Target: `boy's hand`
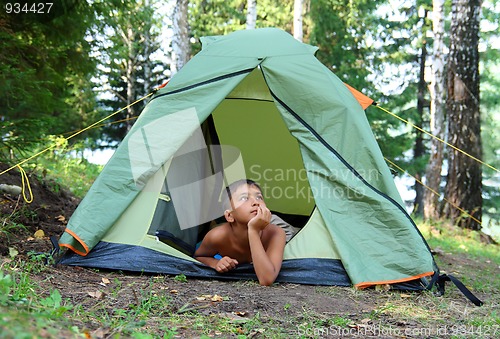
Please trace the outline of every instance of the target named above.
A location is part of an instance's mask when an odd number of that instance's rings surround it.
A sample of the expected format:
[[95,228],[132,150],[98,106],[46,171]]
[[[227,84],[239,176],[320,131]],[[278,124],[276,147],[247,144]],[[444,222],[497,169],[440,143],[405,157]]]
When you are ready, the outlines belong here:
[[222,257],[217,263],[215,267],[215,270],[220,273],[224,273],[229,271],[235,268],[238,264],[237,260],[231,258],[227,256]]
[[253,230],[260,231],[264,230],[270,223],[271,217],[271,213],[269,209],[264,205],[265,206],[258,206],[257,213],[257,215],[251,219],[248,223],[248,228]]

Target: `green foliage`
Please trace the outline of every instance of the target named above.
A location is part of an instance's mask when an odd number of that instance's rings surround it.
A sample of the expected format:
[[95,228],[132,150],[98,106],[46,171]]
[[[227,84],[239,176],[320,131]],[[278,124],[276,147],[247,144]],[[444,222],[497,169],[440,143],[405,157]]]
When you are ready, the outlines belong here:
[[52,290],[49,296],[45,297],[39,293],[41,287],[30,278],[30,274],[37,274],[45,269],[45,265],[35,259],[26,261],[17,258],[13,260],[3,262],[0,274],[0,314],[0,332],[7,338],[27,338],[36,337],[44,332],[53,336],[61,336],[65,337],[69,334],[79,334],[78,328],[67,329],[72,328],[65,318],[67,313],[73,306],[61,297],[59,290]]
[[43,159],[38,163],[46,169],[47,176],[41,177],[42,181],[52,187],[54,192],[58,192],[61,187],[68,189],[76,196],[80,198],[83,198],[90,188],[102,169],[102,166],[89,163],[88,161],[82,158],[73,158],[70,156],[59,156],[61,162],[47,162]]
[[[189,23],[191,35],[195,40],[192,46],[192,54],[194,55],[201,50],[200,37],[215,35],[225,35],[237,30],[245,29],[246,25],[247,0],[216,0],[212,1],[198,0],[190,1],[189,14]],[[263,0],[257,2],[257,15],[256,28],[271,27],[279,27],[289,32],[292,30],[293,8],[293,0],[280,1],[276,0]]]
[[187,282],[187,278],[184,274],[180,274],[176,276],[175,276],[174,280],[179,281],[177,282],[182,282],[186,283]]
[[[26,14],[8,15],[3,9],[0,13],[0,39],[2,43],[2,52],[0,56],[0,106],[2,110],[0,117],[2,133],[0,139],[1,157],[5,158],[9,150],[22,151],[46,133],[58,134],[81,126],[81,115],[87,112],[79,111],[73,104],[79,99],[86,100],[80,91],[76,89],[75,82],[69,79],[87,79],[93,74],[94,64],[89,56],[90,46],[84,39],[88,23],[92,18],[92,8],[86,1],[64,0],[53,4],[50,14]],[[93,97],[92,92],[85,92],[84,96]]]
[[16,221],[16,220],[18,216],[14,213],[13,215],[7,216],[0,214],[0,218],[2,219],[2,223],[0,226],[0,235],[4,236],[8,239],[10,235],[14,234],[13,233],[25,228],[22,224]]
[[9,298],[10,293],[13,282],[10,274],[5,275],[3,271],[0,271],[0,305],[4,305],[3,306],[7,305]]
[[72,305],[69,304],[64,306],[62,304],[62,298],[60,292],[57,290],[53,290],[50,295],[50,296],[44,299],[40,300],[40,307],[45,311],[43,312],[48,312],[52,315],[57,316],[55,317],[60,317],[72,308]]
[[[359,328],[369,328],[381,330],[403,331],[407,324],[416,329],[431,329],[435,331],[446,323],[449,327],[472,326],[476,329],[500,325],[500,315],[495,308],[499,301],[495,293],[500,287],[499,275],[495,271],[500,263],[499,247],[491,245],[485,246],[479,240],[479,233],[452,227],[446,224],[420,224],[420,229],[433,249],[446,253],[447,258],[459,257],[451,267],[437,255],[438,265],[443,269],[455,274],[487,303],[482,308],[470,308],[458,290],[449,285],[445,297],[438,297],[426,292],[412,294],[400,291],[370,290],[359,290],[342,287],[326,286],[311,289],[311,293],[319,292],[339,300],[342,306],[349,300],[364,307],[361,313],[337,310],[333,313],[322,313],[311,311],[306,302],[299,313],[293,304],[277,305],[276,314],[264,317],[258,312],[251,316],[236,318],[225,313],[199,312],[199,308],[192,307],[189,311],[182,313],[169,294],[165,292],[165,286],[177,280],[169,277],[150,277],[143,285],[123,284],[123,277],[118,274],[111,280],[114,285],[95,304],[83,306],[76,301],[70,302],[57,289],[48,291],[44,281],[39,279],[35,282],[31,277],[38,275],[47,269],[36,255],[31,255],[27,260],[19,258],[3,263],[0,273],[0,329],[6,337],[36,337],[46,335],[53,337],[79,337],[90,334],[86,326],[106,330],[109,337],[122,338],[170,338],[179,336],[207,338],[212,337],[295,337],[299,331],[307,337],[326,335],[326,331]],[[120,293],[130,293],[131,289],[136,297],[134,303],[119,306]],[[465,272],[460,263],[468,263],[471,268]],[[283,285],[285,291],[293,291],[293,285]],[[262,288],[255,284],[256,294]],[[247,282],[234,283],[241,287]],[[372,304],[366,300],[375,300]]]
[[[415,7],[408,7],[405,13],[406,19],[403,24],[390,18],[390,6],[383,2],[363,1],[322,0],[311,3],[311,14],[314,24],[311,35],[311,43],[320,47],[317,57],[344,81],[366,94],[371,96],[382,106],[414,123],[419,117],[415,115],[417,100],[416,78],[411,74],[418,74],[418,66],[415,47],[408,44],[407,36],[422,36],[421,32],[414,32],[418,27],[418,18]],[[399,120],[376,108],[370,106],[366,111],[372,129],[385,157],[412,173],[425,167],[426,159],[420,159],[418,163],[412,163],[410,158],[404,154],[413,148],[415,137],[415,131],[409,128]],[[380,91],[385,91],[389,84],[391,89],[396,90],[397,78],[401,79],[398,96],[386,96]],[[397,73],[399,69],[409,69],[408,65],[413,67],[404,74]]]
[[369,36],[371,32],[365,27],[374,27],[374,12],[381,2],[377,2],[365,0],[351,1],[345,0],[322,0],[311,2],[310,16],[313,23],[310,38],[310,44],[320,47],[317,53],[317,58],[344,81],[368,94],[372,88],[366,78],[372,63],[373,47],[368,45],[368,41],[374,38]]
[[[148,94],[165,80],[166,63],[153,60],[151,56],[160,51],[160,33],[163,28],[157,10],[158,1],[144,1],[98,1],[99,12],[98,16],[100,20],[91,28],[91,38],[95,45],[95,51],[99,64],[98,68],[102,80],[96,81],[95,86],[107,94],[99,100],[101,118],[128,106]],[[111,124],[107,124],[100,129],[100,144],[116,146],[116,143],[121,141],[132,125],[145,105],[144,101],[130,107],[111,118]]]
[[[419,223],[419,228],[429,244],[431,248],[438,248],[443,251],[449,253],[466,255],[472,258],[480,261],[485,260],[491,260],[500,266],[500,246],[493,244],[484,244],[481,239],[485,236],[480,231],[476,231],[450,226],[447,222],[433,223]],[[497,280],[498,276],[492,279]],[[500,284],[500,280],[495,283]]]

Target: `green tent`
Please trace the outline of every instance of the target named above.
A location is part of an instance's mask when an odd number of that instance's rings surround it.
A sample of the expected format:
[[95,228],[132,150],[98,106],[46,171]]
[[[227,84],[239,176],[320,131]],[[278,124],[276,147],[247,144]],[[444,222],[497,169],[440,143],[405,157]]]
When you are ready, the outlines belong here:
[[406,211],[368,122],[363,108],[349,87],[314,57],[316,48],[299,42],[287,33],[278,29],[267,28],[234,32],[226,36],[202,38],[203,49],[161,89],[157,91],[71,218],[58,244],[69,249],[61,260],[63,264],[225,279],[243,279],[255,277],[251,265],[242,265],[229,274],[219,274],[192,258],[192,251],[208,228],[221,216],[220,205],[225,185],[244,176],[257,181],[263,189],[267,205],[277,216],[298,230],[285,247],[283,267],[277,280],[308,284],[353,285],[362,288],[378,284],[394,284],[419,289],[427,286],[429,277],[439,274],[428,246]]

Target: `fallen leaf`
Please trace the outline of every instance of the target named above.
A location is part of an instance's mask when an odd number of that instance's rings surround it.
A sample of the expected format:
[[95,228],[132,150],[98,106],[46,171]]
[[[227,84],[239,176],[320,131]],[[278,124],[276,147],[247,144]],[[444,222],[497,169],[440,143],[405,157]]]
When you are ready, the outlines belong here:
[[220,299],[223,297],[216,295],[212,296],[211,294],[204,294],[206,295],[202,295],[194,298],[198,301],[210,300],[211,301],[221,301],[224,299]]
[[59,216],[55,217],[55,219],[61,222],[65,222],[66,220],[65,216],[61,215],[57,215]]
[[105,331],[101,328],[95,330],[91,333],[90,334],[90,338],[94,338],[98,339],[105,338]]
[[110,284],[110,280],[104,277],[100,280],[102,280],[102,283],[106,284]]
[[34,236],[36,239],[40,239],[44,237],[45,237],[45,235],[44,231],[40,229],[41,230],[37,230],[34,234]]
[[174,289],[169,292],[172,294],[177,294],[178,292],[179,291]]
[[229,313],[230,312],[222,312],[224,313],[219,313],[220,315],[229,319],[231,323],[240,324],[246,323],[251,320],[237,315],[233,312]]
[[16,257],[19,253],[15,248],[11,247],[9,247],[9,257],[13,259],[14,257],[15,259],[15,255]]
[[247,312],[237,311],[238,312],[233,312],[235,315],[243,317],[245,316]]
[[254,329],[253,332],[253,336],[257,334],[261,334],[265,332],[265,329],[261,328],[257,329]]
[[210,300],[214,302],[220,302],[224,300],[223,297],[222,297],[218,295],[214,295]]
[[400,297],[403,298],[410,298],[413,296],[409,294],[402,294],[404,293],[400,294]]
[[88,295],[94,298],[99,299],[103,297],[104,295],[104,293],[100,291],[96,291],[94,292],[88,292]]
[[381,284],[379,285],[375,285],[375,290],[378,291],[386,291],[390,290],[390,285],[388,284]]

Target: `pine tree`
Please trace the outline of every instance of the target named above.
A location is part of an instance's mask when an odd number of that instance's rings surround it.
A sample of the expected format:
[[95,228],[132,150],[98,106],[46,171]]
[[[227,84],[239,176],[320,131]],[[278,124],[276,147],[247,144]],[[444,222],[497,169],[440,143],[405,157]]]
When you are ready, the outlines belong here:
[[115,123],[103,128],[103,141],[109,142],[102,147],[111,146],[121,140],[130,129],[144,106],[145,102],[131,105],[136,101],[153,91],[152,87],[160,82],[162,69],[159,62],[151,59],[151,55],[155,53],[160,47],[157,39],[159,34],[159,21],[155,14],[156,1],[146,0],[122,3],[122,7],[116,7],[111,3],[103,11],[100,24],[97,28],[96,39],[102,39],[100,47],[95,53],[100,55],[100,67],[101,77],[104,81],[100,84],[101,90],[107,93],[106,98],[101,100],[106,115],[127,106],[125,114],[115,115],[112,119]]
[[[480,103],[479,90],[479,25],[481,5],[481,0],[452,0],[452,18],[450,34],[450,51],[447,70],[448,98],[447,105],[449,142],[464,151],[477,158],[482,158]],[[463,154],[454,150],[449,150],[448,157],[448,174],[445,195],[449,203],[445,205],[446,216],[450,218],[461,227],[477,230],[481,228],[482,208],[482,171],[481,166],[478,162]],[[461,211],[453,207],[452,204],[458,206],[473,217],[464,216]]]
[[90,82],[95,64],[88,55],[92,46],[84,39],[88,28],[93,21],[94,7],[85,1],[61,0],[51,6],[50,12],[42,15],[31,13],[8,14],[4,5],[0,13],[0,39],[1,43],[0,60],[0,129],[0,161],[8,161],[10,157],[24,157],[34,145],[43,141],[47,134],[60,134],[80,128],[84,125],[86,113],[94,107],[95,101]]

